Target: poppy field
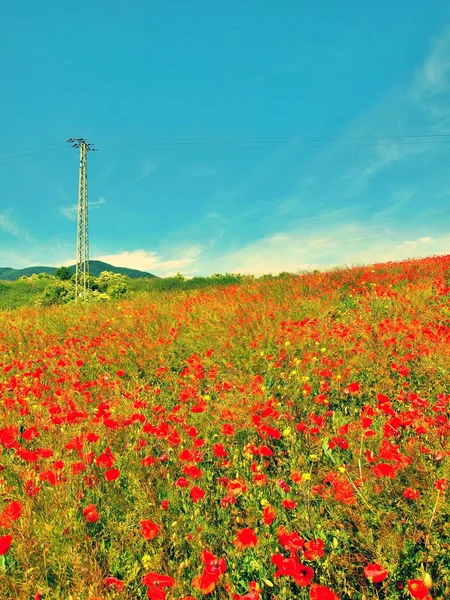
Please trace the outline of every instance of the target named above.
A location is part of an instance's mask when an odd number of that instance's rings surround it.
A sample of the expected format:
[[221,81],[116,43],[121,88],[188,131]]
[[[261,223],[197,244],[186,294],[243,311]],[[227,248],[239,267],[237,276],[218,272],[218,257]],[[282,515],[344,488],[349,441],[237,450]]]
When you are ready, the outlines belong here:
[[0,599],[5,600],[198,600],[202,598],[240,600],[442,600],[450,597],[450,255],[425,259],[254,280],[205,290],[137,294],[134,298],[101,304],[21,309],[0,313]]

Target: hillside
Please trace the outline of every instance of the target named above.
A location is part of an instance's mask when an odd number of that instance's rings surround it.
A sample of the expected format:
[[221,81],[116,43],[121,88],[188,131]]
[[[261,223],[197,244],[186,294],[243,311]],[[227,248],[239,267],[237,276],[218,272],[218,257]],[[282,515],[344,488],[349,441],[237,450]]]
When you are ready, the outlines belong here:
[[[152,278],[157,277],[153,274],[138,270],[121,267],[117,267],[102,261],[94,260],[90,260],[90,273],[97,278],[102,271],[107,271],[124,275],[133,279],[144,277],[147,278]],[[9,281],[15,281],[22,276],[30,276],[34,274],[44,273],[53,275],[58,267],[36,266],[22,269],[15,269],[8,267],[0,267],[0,280]],[[75,264],[69,267],[72,272],[75,273]]]
[[[192,291],[148,292],[110,302],[45,308],[28,306],[13,313],[0,312],[1,365],[0,396],[0,598],[56,600],[62,598],[117,600],[408,600],[450,599],[450,419],[450,255],[425,259],[273,278],[243,280],[240,284]],[[6,288],[46,284],[37,280],[3,283]],[[151,287],[165,279],[127,281]]]

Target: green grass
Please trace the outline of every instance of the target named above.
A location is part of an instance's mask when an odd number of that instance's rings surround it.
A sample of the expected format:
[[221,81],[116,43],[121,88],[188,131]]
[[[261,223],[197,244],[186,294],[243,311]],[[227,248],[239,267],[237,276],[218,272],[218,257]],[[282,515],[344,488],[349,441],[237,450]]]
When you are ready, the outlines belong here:
[[48,280],[44,279],[39,280],[19,281],[14,282],[4,281],[0,281],[0,310],[11,310],[26,306],[33,306],[48,284]]

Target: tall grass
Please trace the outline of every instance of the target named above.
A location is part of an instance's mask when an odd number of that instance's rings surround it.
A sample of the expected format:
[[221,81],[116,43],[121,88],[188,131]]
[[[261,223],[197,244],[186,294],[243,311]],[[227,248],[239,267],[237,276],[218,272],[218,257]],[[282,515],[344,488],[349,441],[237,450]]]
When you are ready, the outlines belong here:
[[150,291],[101,305],[74,305],[41,309],[30,307],[0,313],[0,541],[12,534],[11,547],[0,556],[0,598],[91,599],[98,598],[175,598],[309,599],[404,600],[424,587],[433,600],[450,597],[449,523],[450,289],[450,256],[419,260],[256,281],[192,291]]

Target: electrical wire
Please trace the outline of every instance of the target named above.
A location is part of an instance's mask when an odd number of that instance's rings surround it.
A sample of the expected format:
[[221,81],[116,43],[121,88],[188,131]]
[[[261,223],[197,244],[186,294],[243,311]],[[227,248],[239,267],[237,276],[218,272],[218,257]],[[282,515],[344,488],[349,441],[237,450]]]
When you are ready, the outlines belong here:
[[114,145],[104,147],[100,147],[100,151],[116,151],[131,150],[133,151],[146,150],[158,151],[163,150],[168,150],[172,151],[185,149],[194,150],[218,150],[257,149],[280,148],[352,148],[369,147],[392,146],[409,146],[432,145],[440,145],[450,143],[450,139],[446,140],[412,141],[380,142],[350,143],[296,143],[291,141],[283,143],[264,143],[260,142],[257,144],[249,142],[241,143],[217,143],[208,145],[208,143],[182,142],[175,144],[150,143],[137,145],[130,144],[126,145]]
[[5,159],[10,160],[14,160],[18,158],[26,157],[31,156],[44,154],[48,154],[56,152],[62,153],[60,152],[64,149],[60,148],[56,149],[47,150],[41,151],[22,154],[21,154],[14,156],[5,157]]
[[[41,148],[59,145],[66,143],[64,142],[56,142],[52,143],[44,144],[41,145],[13,150],[0,151],[0,155],[9,154],[13,154],[19,152],[26,152],[29,150],[33,150]],[[13,158],[15,157],[10,157]]]
[[[382,136],[364,136],[356,137],[334,136],[296,137],[228,137],[190,138],[186,137],[172,138],[156,138],[144,141],[127,141],[110,138],[99,139],[100,143],[108,142],[99,150],[109,152],[153,150],[157,151],[167,150],[172,151],[185,149],[210,151],[219,150],[237,150],[278,148],[349,148],[391,146],[413,146],[446,144],[450,143],[450,133],[431,133],[429,134],[417,134]],[[62,146],[66,142],[56,142],[17,150],[9,150],[0,152],[1,159],[9,162],[0,163],[0,167],[9,166],[53,158],[71,152],[62,152]],[[29,156],[39,156],[39,158],[28,159]],[[29,160],[16,160],[25,157]],[[56,148],[49,148],[53,146],[60,146]]]
[[296,136],[260,137],[245,136],[231,137],[192,137],[154,138],[150,140],[134,140],[126,141],[116,138],[102,138],[96,142],[108,142],[115,145],[165,144],[192,143],[238,143],[281,142],[285,141],[298,142],[314,142],[353,141],[360,142],[377,140],[381,141],[390,140],[406,140],[420,138],[450,138],[450,133],[421,134],[369,136],[350,137],[348,136],[320,136],[300,137]]
[[65,151],[57,155],[47,156],[38,158],[23,160],[7,163],[0,163],[0,167],[13,166],[17,164],[22,164],[37,161],[52,159],[57,158],[63,156],[67,154],[72,154],[72,152],[70,151]]

